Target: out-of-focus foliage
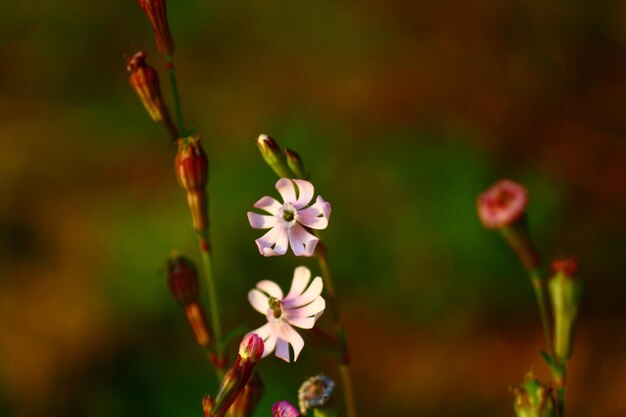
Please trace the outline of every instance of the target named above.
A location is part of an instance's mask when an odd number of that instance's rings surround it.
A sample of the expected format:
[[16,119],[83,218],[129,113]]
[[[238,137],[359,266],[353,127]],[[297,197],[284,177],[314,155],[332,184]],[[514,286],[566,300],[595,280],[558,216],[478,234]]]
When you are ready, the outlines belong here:
[[[626,378],[625,339],[626,155],[626,9],[622,2],[460,1],[237,2],[221,1],[169,1],[171,25],[177,48],[176,63],[186,120],[202,135],[210,160],[210,200],[216,271],[226,327],[259,326],[259,317],[246,302],[246,293],[259,279],[270,278],[286,288],[294,267],[303,263],[317,271],[316,263],[288,256],[262,260],[253,242],[259,233],[248,226],[245,213],[259,197],[274,193],[275,176],[262,162],[253,139],[264,132],[301,154],[318,192],[333,204],[331,224],[324,234],[352,348],[358,402],[364,416],[499,416],[513,413],[507,386],[520,380],[534,362],[537,375],[545,371],[535,355],[543,340],[530,285],[512,253],[495,233],[483,230],[475,215],[475,196],[498,177],[510,177],[528,186],[530,228],[545,257],[576,254],[588,289],[572,359],[568,415],[624,415],[626,408],[622,393]],[[165,286],[164,261],[173,249],[198,258],[183,195],[174,180],[173,153],[128,86],[124,56],[141,48],[160,73],[168,99],[166,77],[147,21],[135,1],[65,2],[7,2],[0,17],[0,120],[0,352],[0,414],[11,416],[199,416],[201,395],[216,390],[215,377]],[[308,344],[295,367],[269,357],[258,366],[268,389],[256,416],[266,416],[275,400],[296,401],[297,388],[305,378],[322,371],[334,377],[335,365],[320,349]],[[319,323],[328,328],[331,320],[324,316]]]

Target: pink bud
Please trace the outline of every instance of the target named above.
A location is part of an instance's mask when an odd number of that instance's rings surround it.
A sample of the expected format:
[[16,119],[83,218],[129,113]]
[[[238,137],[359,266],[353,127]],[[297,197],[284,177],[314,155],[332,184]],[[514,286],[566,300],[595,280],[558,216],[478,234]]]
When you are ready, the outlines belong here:
[[245,336],[242,341],[239,348],[239,355],[242,360],[247,360],[256,363],[260,360],[263,354],[264,350],[264,344],[262,339],[255,333],[252,333]]
[[272,417],[300,417],[301,415],[297,408],[292,405],[287,401],[279,401],[273,405],[272,410]]
[[485,227],[492,229],[498,229],[510,226],[518,220],[524,215],[528,199],[526,189],[522,186],[510,180],[505,179],[497,182],[486,191],[478,196],[477,202],[479,218]]

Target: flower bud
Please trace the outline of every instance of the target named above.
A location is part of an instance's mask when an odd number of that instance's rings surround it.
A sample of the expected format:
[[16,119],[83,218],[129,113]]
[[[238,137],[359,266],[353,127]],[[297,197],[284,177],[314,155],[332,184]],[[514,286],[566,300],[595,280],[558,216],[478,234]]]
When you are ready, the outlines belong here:
[[165,56],[169,56],[173,54],[174,50],[174,43],[169,28],[166,11],[166,0],[139,0],[137,1],[148,17],[153,29],[159,51]]
[[239,354],[232,368],[227,371],[221,382],[210,412],[209,417],[223,417],[242,392],[250,379],[254,368],[258,361],[253,360],[258,356],[259,350],[262,354],[264,348],[262,340],[255,334],[244,337],[244,348],[239,350],[248,355],[243,357]]
[[286,148],[285,153],[288,166],[295,175],[296,179],[297,178],[303,179],[307,177],[302,160],[299,154],[291,150]]
[[530,240],[526,220],[525,211],[528,199],[526,188],[512,181],[504,179],[497,182],[485,192],[478,196],[477,203],[479,217],[484,226],[490,229],[498,229],[518,256],[524,267],[529,270],[534,270],[539,267],[540,259]]
[[278,176],[282,178],[292,178],[293,174],[287,165],[287,162],[285,156],[281,151],[277,143],[269,135],[261,134],[257,139],[257,144],[261,154],[265,161]]
[[168,284],[171,294],[178,303],[182,305],[187,305],[197,301],[199,296],[199,284],[197,271],[194,265],[188,258],[181,256],[174,256],[167,260],[168,280]]
[[574,335],[574,329],[580,301],[582,296],[583,288],[581,280],[575,277],[577,270],[576,260],[572,259],[557,259],[552,263],[554,274],[548,282],[548,287],[553,311],[554,323],[554,353],[559,363],[565,363],[571,355]]
[[551,389],[543,385],[530,374],[526,378],[525,382],[520,386],[513,387],[511,390],[515,397],[514,406],[517,417],[555,417],[556,413],[555,400]]
[[208,202],[208,198],[206,188],[208,181],[208,160],[200,142],[200,138],[196,136],[178,140],[178,151],[175,160],[175,166],[176,174],[179,184],[186,192],[188,205],[192,216],[193,227],[197,231],[205,231],[208,227],[208,218],[207,214]]
[[302,384],[298,392],[299,407],[302,414],[306,415],[309,410],[317,409],[330,406],[331,398],[335,388],[335,384],[333,380],[324,375],[319,375],[310,378]]
[[239,351],[239,355],[242,360],[249,361],[256,363],[261,359],[264,351],[264,344],[262,339],[255,333],[250,334],[246,335],[240,344]]
[[177,139],[178,135],[177,130],[172,121],[161,92],[158,75],[155,69],[145,63],[145,52],[139,51],[127,60],[127,69],[130,73],[129,81],[151,118],[157,124],[164,134],[173,141]]
[[297,409],[297,408],[292,405],[287,401],[279,401],[273,405],[272,410],[272,417],[300,417],[301,415]]
[[168,272],[168,285],[173,298],[184,307],[187,319],[192,329],[197,342],[201,347],[208,348],[211,340],[211,335],[205,313],[202,307],[198,302],[199,292],[199,283],[196,269],[193,263],[188,259],[182,256],[174,256],[169,259],[167,264]]
[[524,215],[528,199],[526,189],[522,186],[510,180],[505,179],[497,182],[486,191],[479,195],[477,201],[479,217],[485,227],[492,229],[498,229],[512,225]]
[[231,406],[228,413],[228,417],[251,417],[258,405],[264,391],[264,385],[259,376],[255,371],[253,373],[243,390]]

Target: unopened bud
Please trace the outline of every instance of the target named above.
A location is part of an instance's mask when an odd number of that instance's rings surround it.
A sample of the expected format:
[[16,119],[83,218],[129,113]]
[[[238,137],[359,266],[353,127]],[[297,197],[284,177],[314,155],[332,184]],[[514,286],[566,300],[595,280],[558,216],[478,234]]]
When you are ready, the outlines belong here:
[[512,181],[504,179],[497,182],[486,191],[478,196],[477,203],[479,217],[484,226],[490,229],[498,229],[518,256],[524,267],[529,270],[534,270],[539,267],[540,259],[530,239],[527,226],[525,212],[528,199],[526,188]]
[[199,137],[190,137],[178,140],[178,150],[175,160],[175,166],[176,174],[179,184],[186,192],[188,205],[191,213],[194,230],[199,231],[205,231],[208,227],[208,217],[207,213],[208,199],[206,188],[208,181],[208,159],[201,145]]
[[167,260],[168,280],[168,286],[173,297],[180,305],[187,305],[197,301],[199,296],[199,283],[197,271],[194,265],[188,258],[181,256],[174,256]]
[[169,259],[167,264],[168,272],[168,285],[173,298],[184,307],[186,316],[197,342],[201,347],[208,348],[211,340],[211,335],[205,313],[202,307],[198,302],[199,292],[199,285],[197,271],[193,263],[188,259],[182,256],[174,256]]
[[166,0],[139,0],[137,1],[148,17],[153,29],[159,51],[165,56],[171,56],[174,51],[174,43],[170,31],[167,18],[166,7]]
[[514,406],[517,417],[556,417],[556,410],[554,396],[551,388],[545,386],[530,374],[526,378],[525,382],[520,386],[513,387],[511,390],[515,397]]
[[233,404],[231,406],[228,412],[228,417],[251,417],[258,405],[264,391],[264,385],[259,376],[255,371],[253,373],[248,382]]
[[211,410],[210,417],[223,417],[242,392],[250,379],[254,368],[258,361],[252,360],[257,356],[259,351],[263,353],[263,341],[255,334],[244,337],[245,347],[239,350],[248,355],[243,357],[239,354],[231,369],[226,372],[221,382]]
[[302,160],[299,154],[292,150],[286,148],[285,153],[288,167],[291,169],[297,178],[303,179],[307,177]]
[[579,304],[582,296],[583,288],[582,281],[575,276],[577,269],[576,261],[573,259],[558,259],[553,262],[554,275],[548,282],[548,287],[553,311],[554,323],[554,353],[560,363],[565,363],[571,355],[576,320]]
[[301,415],[296,407],[291,404],[287,401],[279,401],[273,405],[272,410],[272,417],[300,417]]
[[257,144],[261,154],[265,161],[274,172],[281,178],[292,178],[293,174],[289,168],[284,154],[274,139],[267,135],[261,134],[257,139]]
[[302,414],[306,415],[308,411],[321,408],[328,408],[330,405],[335,387],[334,381],[325,375],[319,375],[310,378],[302,384],[298,392],[299,407]]
[[145,52],[139,51],[127,60],[127,69],[130,73],[129,81],[151,118],[168,137],[173,141],[177,139],[178,133],[176,128],[173,123],[161,92],[158,75],[155,69],[148,65],[145,61]]
[[523,217],[528,200],[526,189],[522,186],[510,180],[505,179],[497,182],[486,191],[478,196],[477,202],[479,218],[485,227],[492,229],[499,229],[505,227],[510,226]]
[[257,364],[262,357],[264,350],[264,344],[262,339],[255,333],[252,333],[245,336],[240,344],[239,351],[239,355],[243,361],[250,361]]

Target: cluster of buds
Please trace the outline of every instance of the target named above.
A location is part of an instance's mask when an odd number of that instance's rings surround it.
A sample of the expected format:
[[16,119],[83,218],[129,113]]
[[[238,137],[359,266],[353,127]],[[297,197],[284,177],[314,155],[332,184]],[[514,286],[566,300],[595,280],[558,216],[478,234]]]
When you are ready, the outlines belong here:
[[171,56],[174,51],[174,43],[170,31],[167,18],[166,7],[166,0],[138,0],[139,4],[146,14],[149,19],[153,29],[159,51],[165,56]]
[[486,228],[500,230],[507,241],[514,250],[525,268],[529,270],[536,270],[539,266],[540,260],[535,249],[530,240],[527,228],[525,212],[528,201],[528,194],[524,187],[510,180],[505,179],[497,182],[486,191],[478,196],[477,201],[478,214],[481,221]]
[[577,273],[577,264],[575,259],[569,258],[564,259],[558,259],[552,262],[553,275],[548,282],[548,289],[550,296],[554,320],[554,353],[558,362],[562,364],[566,362],[571,355],[574,335],[574,329],[580,302],[583,290],[582,285],[582,281],[576,277]]
[[178,132],[172,121],[169,112],[162,95],[158,75],[155,69],[146,63],[146,56],[143,51],[139,51],[130,57],[127,61],[127,69],[130,73],[129,81],[152,120],[156,123],[166,136],[173,141],[178,138]]
[[246,336],[242,341],[239,348],[239,353],[232,368],[227,371],[221,382],[215,399],[209,396],[205,396],[203,400],[203,410],[206,417],[223,417],[242,393],[244,393],[247,385],[252,376],[254,368],[261,358],[264,350],[264,345],[262,339],[257,335],[253,333]]
[[208,181],[208,159],[203,149],[198,136],[178,139],[178,150],[175,159],[175,169],[177,178],[180,185],[186,192],[187,202],[192,218],[193,228],[198,232],[202,232],[208,230],[208,216],[207,212],[208,204],[208,198],[206,189]]
[[206,349],[210,348],[211,338],[211,333],[209,328],[204,310],[198,301],[199,295],[199,284],[197,271],[193,263],[187,258],[180,256],[173,256],[167,261],[168,281],[168,286],[173,297],[184,309],[188,321],[193,331],[197,344]]
[[521,385],[510,388],[515,397],[514,403],[514,407],[517,417],[556,417],[556,407],[553,393],[551,388],[545,386],[530,373],[527,376],[525,382]]
[[281,178],[296,178],[303,179],[307,178],[306,172],[300,156],[295,151],[288,149],[282,151],[276,141],[266,134],[261,134],[257,139],[257,144],[263,158],[270,168]]

